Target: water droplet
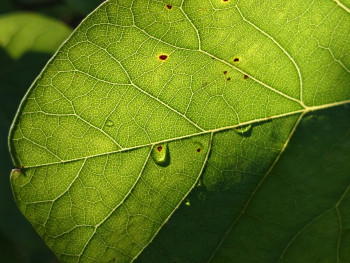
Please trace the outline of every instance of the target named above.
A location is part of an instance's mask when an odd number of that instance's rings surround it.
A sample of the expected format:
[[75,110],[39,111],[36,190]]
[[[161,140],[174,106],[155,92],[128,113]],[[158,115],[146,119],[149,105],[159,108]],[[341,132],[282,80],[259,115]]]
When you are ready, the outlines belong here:
[[109,119],[106,123],[106,124],[108,127],[112,127],[114,124],[114,122],[110,120]]
[[243,135],[248,133],[251,129],[252,125],[250,123],[249,125],[241,126],[234,128],[234,129],[238,134]]
[[189,199],[187,199],[187,201],[185,203],[186,206],[190,206],[191,204]]
[[166,144],[160,144],[155,146],[152,151],[152,155],[151,153],[153,159],[156,164],[164,167],[165,166],[169,165],[170,161],[170,157],[169,153],[168,144],[164,143]]

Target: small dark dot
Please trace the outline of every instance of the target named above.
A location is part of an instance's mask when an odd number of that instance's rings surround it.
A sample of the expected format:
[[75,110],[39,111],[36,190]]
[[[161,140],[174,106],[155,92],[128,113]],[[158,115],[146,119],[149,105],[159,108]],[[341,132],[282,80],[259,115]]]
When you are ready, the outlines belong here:
[[227,71],[223,71],[223,74],[227,74]]
[[200,152],[202,150],[199,148],[198,147],[197,152]]
[[162,54],[164,55],[159,55],[159,59],[162,60],[166,60],[168,57],[169,56]]
[[114,262],[117,260],[114,258],[111,260]]
[[234,62],[239,62],[239,58],[234,58]]
[[166,5],[166,6],[169,10],[172,9],[172,5],[168,5],[170,4]]
[[248,79],[248,75],[244,75],[244,79]]
[[33,214],[28,214],[29,217],[33,216],[31,215]]
[[161,152],[163,148],[162,146],[158,146],[157,149],[160,153]]
[[210,57],[214,60],[217,58],[214,57]]
[[229,81],[232,79],[230,77],[226,79]]
[[23,170],[24,168],[23,164],[21,167],[20,165],[20,170]]
[[228,2],[228,0],[223,0],[223,2]]

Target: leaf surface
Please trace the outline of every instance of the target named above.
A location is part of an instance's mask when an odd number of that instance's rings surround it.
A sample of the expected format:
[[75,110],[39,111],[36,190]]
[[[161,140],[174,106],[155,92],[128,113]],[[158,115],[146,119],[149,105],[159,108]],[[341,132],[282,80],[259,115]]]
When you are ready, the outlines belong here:
[[[229,248],[236,242],[231,239],[243,237],[248,230],[254,233],[251,225],[245,229],[232,222],[232,214],[244,214],[247,206],[266,177],[270,177],[299,124],[304,121],[307,113],[348,104],[350,100],[349,48],[350,18],[346,7],[336,2],[312,3],[296,0],[286,3],[282,1],[241,2],[237,1],[133,1],[107,1],[87,17],[61,48],[39,76],[27,94],[19,110],[10,135],[10,148],[15,165],[25,169],[13,170],[11,177],[12,186],[19,207],[62,262],[132,262],[146,248],[192,190],[191,196],[198,192],[199,206],[205,207],[213,195],[226,197],[229,190],[231,198],[223,201],[224,209],[218,208],[218,215],[226,220],[212,220],[215,239],[206,231],[205,253],[197,253],[192,261],[237,259],[238,255]],[[178,241],[185,246],[191,238],[187,235]],[[184,252],[186,247],[172,245],[174,249]],[[191,198],[184,203],[191,209]],[[232,189],[241,189],[242,193],[232,193]],[[260,212],[264,205],[256,201]],[[247,247],[243,241],[239,249]],[[194,216],[199,211],[194,207]]]

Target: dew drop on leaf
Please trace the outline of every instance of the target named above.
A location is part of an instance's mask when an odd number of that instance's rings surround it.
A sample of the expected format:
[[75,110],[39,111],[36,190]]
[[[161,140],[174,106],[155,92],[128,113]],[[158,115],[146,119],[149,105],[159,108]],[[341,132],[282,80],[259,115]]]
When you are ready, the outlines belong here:
[[114,122],[110,120],[109,119],[106,123],[107,126],[110,127],[114,126]]
[[153,159],[156,164],[164,167],[165,166],[169,165],[170,161],[170,158],[168,144],[159,144],[154,147],[151,154]]
[[242,135],[246,134],[251,130],[252,126],[250,123],[249,125],[241,126],[237,127],[234,129],[238,134]]

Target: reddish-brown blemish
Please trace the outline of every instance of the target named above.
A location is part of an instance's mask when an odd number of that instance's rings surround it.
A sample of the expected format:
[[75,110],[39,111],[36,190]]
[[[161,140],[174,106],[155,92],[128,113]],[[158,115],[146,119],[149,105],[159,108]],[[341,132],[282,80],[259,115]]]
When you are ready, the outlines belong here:
[[24,168],[23,164],[21,167],[20,165],[20,170],[23,170]]
[[248,79],[248,75],[244,75],[244,79]]
[[229,81],[232,79],[230,77],[226,79]]
[[228,2],[228,0],[223,0],[223,2]]
[[234,62],[239,62],[239,58],[234,58]]
[[159,55],[159,59],[161,60],[165,60],[169,57],[167,55],[161,54],[163,55]]
[[170,10],[171,8],[172,10],[172,5],[169,4],[165,6]]
[[160,153],[161,152],[163,148],[162,146],[158,146],[157,149]]
[[202,150],[199,148],[198,147],[197,152],[200,152]]
[[227,71],[223,71],[223,74],[227,74]]

